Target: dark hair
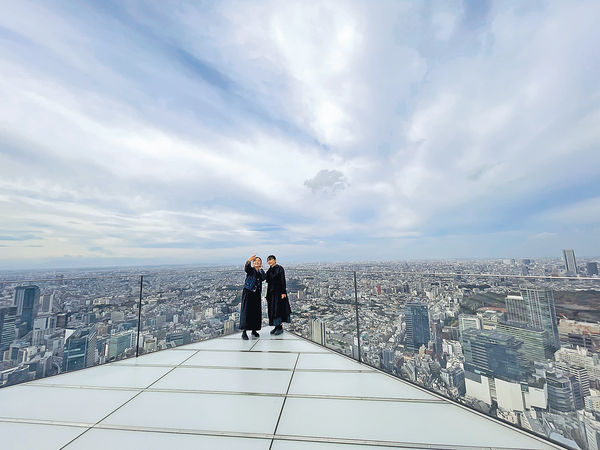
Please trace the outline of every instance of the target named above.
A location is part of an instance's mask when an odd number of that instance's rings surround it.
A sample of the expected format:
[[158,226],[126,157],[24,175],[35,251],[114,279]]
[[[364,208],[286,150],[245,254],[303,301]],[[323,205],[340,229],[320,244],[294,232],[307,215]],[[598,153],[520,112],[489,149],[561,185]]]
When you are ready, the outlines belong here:
[[255,259],[256,260],[257,259],[261,261],[262,264],[262,258],[257,256]]
[[271,256],[270,254],[267,258],[267,262],[269,260],[276,260],[276,257],[275,256],[271,254]]

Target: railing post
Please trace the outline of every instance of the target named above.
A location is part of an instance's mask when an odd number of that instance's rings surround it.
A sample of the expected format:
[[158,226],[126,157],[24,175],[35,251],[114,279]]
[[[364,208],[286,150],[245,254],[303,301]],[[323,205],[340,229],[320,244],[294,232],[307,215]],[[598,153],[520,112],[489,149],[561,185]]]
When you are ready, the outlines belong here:
[[357,336],[358,354],[358,361],[362,363],[361,350],[360,336],[359,319],[359,308],[358,301],[357,286],[357,282],[356,271],[354,271],[354,283],[355,299],[356,321]]
[[140,277],[140,292],[139,296],[138,313],[138,325],[137,332],[136,353],[136,357],[140,356],[139,355],[140,329],[141,331],[141,316],[142,306],[143,284],[143,280],[144,276],[142,274]]

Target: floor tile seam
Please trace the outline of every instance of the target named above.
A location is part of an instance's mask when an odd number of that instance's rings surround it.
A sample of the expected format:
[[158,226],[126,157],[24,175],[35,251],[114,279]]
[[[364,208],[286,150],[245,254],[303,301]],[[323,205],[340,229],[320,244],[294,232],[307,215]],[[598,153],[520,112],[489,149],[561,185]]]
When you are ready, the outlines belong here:
[[[85,428],[86,429],[90,428],[94,424],[87,422],[61,421],[59,420],[37,419],[27,418],[22,418],[0,417],[0,423],[18,423],[34,425],[58,426],[63,427]],[[271,435],[268,436],[271,438]]]
[[294,350],[296,351],[291,350],[287,351],[279,350],[259,350],[239,349],[195,349],[196,351],[201,352],[216,352],[239,353],[270,353],[293,354],[301,353],[312,354],[326,354],[329,352],[321,351],[304,351]]
[[74,385],[59,384],[39,383],[35,383],[31,382],[33,383],[28,383],[26,387],[45,388],[49,388],[56,389],[54,388],[77,389],[104,390],[109,391],[125,391],[138,392],[143,390],[145,388],[139,387],[140,388],[132,387],[116,387],[96,386]]
[[99,424],[93,428],[95,429],[104,430],[115,430],[145,433],[158,433],[178,435],[195,435],[221,437],[244,438],[262,439],[268,441],[272,439],[272,434],[268,433],[257,433],[233,431],[214,430],[196,429],[176,428],[152,427],[148,426],[133,426],[113,424]]
[[142,391],[146,388],[142,387],[111,386],[89,385],[63,384],[38,383],[40,384],[32,384],[29,386],[40,387],[60,388],[73,389],[97,390],[118,391]]
[[[371,369],[346,369],[324,368],[296,368],[296,372],[313,372],[336,373],[375,373],[375,370]],[[180,367],[193,368],[201,368],[243,369],[270,370],[292,370],[292,367],[287,368],[281,367],[273,367],[231,366],[217,366],[209,365],[189,364],[185,364]],[[176,367],[175,365],[169,364],[118,364],[118,366],[131,367],[143,367],[147,368],[160,367]],[[259,352],[251,352],[255,354]]]
[[274,438],[277,433],[277,429],[279,425],[285,406],[288,394],[293,381],[293,379],[298,362],[300,357],[300,353],[298,353],[292,374],[291,374],[286,393],[285,394],[279,414],[274,430],[273,434],[273,438],[269,447],[269,450],[271,450],[272,446],[273,446]]
[[176,368],[189,369],[191,370],[196,369],[206,369],[215,370],[213,369],[222,370],[243,370],[266,371],[272,371],[276,372],[281,371],[292,371],[292,368],[276,367],[269,367],[231,366],[222,366],[200,365],[183,365]]
[[508,447],[465,445],[443,444],[437,444],[418,442],[394,441],[367,439],[346,438],[325,436],[297,435],[277,435],[274,440],[302,442],[328,443],[352,445],[357,445],[378,446],[394,448],[416,448],[421,449],[423,448],[445,450],[525,450],[521,447]]
[[480,412],[446,398],[440,394],[426,389],[415,384],[412,384],[401,378],[397,377],[382,370],[368,365],[360,360],[360,362],[348,356],[330,349],[314,342],[295,332],[290,332],[298,337],[302,340],[308,342],[325,349],[330,353],[346,358],[355,363],[362,364],[375,371],[383,374],[395,380],[441,399],[445,403],[461,408],[466,411],[488,420],[489,420],[496,424],[501,425],[505,428],[534,439],[545,444],[554,446],[558,449],[563,448],[543,438],[516,427]]
[[[449,403],[435,399],[419,399],[407,397],[356,396],[352,395],[311,394],[299,393],[290,393],[288,388],[288,393],[241,391],[228,391],[204,389],[174,389],[151,387],[134,389],[126,387],[83,386],[73,385],[43,385],[42,387],[95,390],[127,391],[140,393],[147,392],[176,393],[203,394],[228,395],[270,396],[277,397],[287,396],[291,398],[312,399],[347,400],[360,401],[374,401],[410,403],[419,403],[443,405],[447,405]],[[172,369],[165,376],[173,371]]]

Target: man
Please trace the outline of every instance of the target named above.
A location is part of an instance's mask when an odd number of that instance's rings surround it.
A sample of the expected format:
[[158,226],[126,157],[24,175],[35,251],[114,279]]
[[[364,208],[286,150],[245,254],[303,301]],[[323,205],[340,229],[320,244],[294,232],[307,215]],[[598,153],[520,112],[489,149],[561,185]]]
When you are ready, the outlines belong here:
[[275,335],[279,335],[283,333],[282,322],[290,323],[291,309],[287,295],[285,273],[284,268],[277,264],[275,255],[269,255],[267,261],[269,268],[266,274],[266,280],[268,285],[266,297],[268,309],[269,325],[276,327],[270,333]]

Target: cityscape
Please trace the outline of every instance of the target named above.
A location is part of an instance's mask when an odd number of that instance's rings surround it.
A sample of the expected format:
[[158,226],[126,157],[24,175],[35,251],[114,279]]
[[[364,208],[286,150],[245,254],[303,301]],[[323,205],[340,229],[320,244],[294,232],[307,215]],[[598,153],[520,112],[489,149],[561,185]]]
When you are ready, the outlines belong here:
[[[288,292],[294,316],[288,330],[371,366],[428,389],[471,408],[510,423],[571,448],[598,449],[600,442],[600,281],[597,259],[577,260],[573,250],[565,249],[561,258],[435,261],[384,263],[305,264],[286,267]],[[243,275],[242,267],[199,268],[183,266],[154,268],[117,268],[109,270],[10,272],[0,273],[0,385],[4,387],[238,332]],[[266,326],[266,305],[263,305],[263,322]]]

